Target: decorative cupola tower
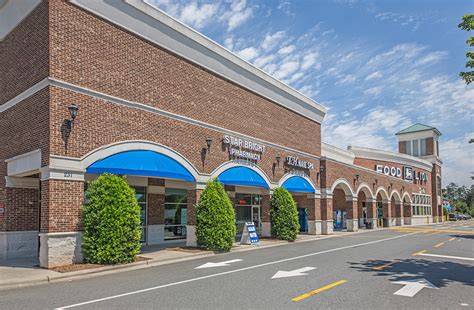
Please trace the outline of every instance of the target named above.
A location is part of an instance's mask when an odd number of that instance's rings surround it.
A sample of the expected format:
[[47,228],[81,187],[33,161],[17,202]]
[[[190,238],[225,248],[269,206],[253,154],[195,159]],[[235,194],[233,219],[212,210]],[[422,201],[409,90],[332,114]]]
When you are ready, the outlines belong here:
[[433,219],[435,222],[439,222],[443,221],[443,217],[441,185],[441,172],[442,162],[439,156],[439,138],[442,134],[434,127],[418,123],[396,133],[398,139],[399,151],[401,153],[422,158],[432,163],[433,165],[431,176],[431,192],[433,213]]

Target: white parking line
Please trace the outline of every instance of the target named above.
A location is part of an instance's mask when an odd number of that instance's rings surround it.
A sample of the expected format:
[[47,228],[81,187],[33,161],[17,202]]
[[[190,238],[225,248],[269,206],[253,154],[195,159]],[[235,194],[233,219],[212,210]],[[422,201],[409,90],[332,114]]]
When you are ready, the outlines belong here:
[[451,256],[435,254],[432,254],[420,252],[421,253],[417,253],[417,256],[426,256],[433,257],[446,258],[450,259],[463,260],[474,261],[474,258],[465,257]]
[[133,291],[126,293],[111,296],[65,306],[57,308],[58,310],[72,308],[104,301],[123,297],[146,292],[159,289],[202,280],[206,279],[220,276],[239,272],[258,268],[262,267],[281,263],[318,255],[337,251],[347,249],[369,245],[392,240],[408,236],[419,233],[420,232],[412,232],[412,233],[383,239],[341,247],[327,250],[303,255],[284,259],[266,263],[223,272],[199,277],[176,282],[153,287],[150,288]]

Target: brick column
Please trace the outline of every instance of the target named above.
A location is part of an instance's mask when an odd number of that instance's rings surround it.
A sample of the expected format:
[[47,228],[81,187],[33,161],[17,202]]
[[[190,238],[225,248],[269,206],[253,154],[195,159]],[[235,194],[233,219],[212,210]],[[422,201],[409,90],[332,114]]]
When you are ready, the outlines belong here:
[[377,226],[377,209],[376,202],[374,199],[370,198],[366,198],[367,218],[368,223],[369,221],[369,229],[373,229],[377,228],[378,224]]
[[351,231],[353,232],[358,231],[358,225],[359,221],[358,214],[358,208],[357,199],[352,197],[353,196],[350,195],[346,196],[346,211],[347,216],[346,223],[347,231]]
[[408,202],[403,202],[403,209],[404,225],[411,225],[412,211],[412,207],[410,203]]
[[322,232],[321,209],[321,202],[320,197],[317,196],[313,194],[309,194],[307,199],[308,201],[308,234],[316,235],[320,235]]
[[270,237],[271,235],[271,224],[270,215],[271,203],[270,205],[271,200],[271,196],[269,191],[264,193],[263,191],[262,191],[261,218],[261,235],[265,237]]
[[81,212],[84,196],[84,181],[51,180],[41,181],[40,246],[40,253],[39,257],[41,267],[50,268],[60,266],[69,265],[73,263],[82,261],[82,254],[81,249],[82,237]]
[[325,197],[321,199],[321,210],[322,230],[322,234],[327,235],[332,234],[333,232],[334,225],[333,220],[333,200],[332,195],[326,194],[325,193]]
[[404,225],[403,210],[403,204],[400,202],[395,202],[395,214],[396,226],[402,226]]
[[198,184],[198,188],[190,190],[188,190],[187,205],[187,226],[186,230],[187,234],[186,239],[186,245],[188,246],[197,247],[196,230],[196,218],[195,205],[199,200],[202,192],[202,188]]
[[383,199],[382,201],[383,209],[382,207],[383,213],[383,222],[384,220],[383,226],[385,227],[389,227],[393,226],[392,223],[391,204],[391,202],[387,199]]

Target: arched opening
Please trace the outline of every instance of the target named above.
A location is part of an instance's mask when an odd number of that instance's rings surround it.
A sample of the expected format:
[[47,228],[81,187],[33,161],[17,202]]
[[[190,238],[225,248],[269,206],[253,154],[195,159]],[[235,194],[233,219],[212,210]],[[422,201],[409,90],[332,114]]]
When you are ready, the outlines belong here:
[[332,188],[332,192],[333,196],[332,198],[333,212],[334,230],[358,231],[358,220],[357,203],[354,199],[354,195],[351,188],[349,184],[346,180],[341,179],[336,181]]
[[288,174],[283,177],[279,182],[280,186],[288,190],[293,197],[297,205],[299,223],[300,227],[300,233],[316,234],[316,227],[314,222],[315,218],[315,201],[314,194],[316,193],[316,189],[309,178],[301,176],[297,176]]
[[236,216],[237,234],[237,239],[242,233],[246,222],[254,222],[258,234],[270,236],[270,194],[269,190],[270,186],[266,176],[260,170],[255,167],[250,167],[238,165],[230,165],[225,169],[219,168],[217,178],[225,187],[226,191],[233,202]]
[[390,225],[391,214],[389,197],[387,192],[383,187],[379,187],[376,192],[376,198],[377,220],[377,226],[380,227],[389,227]]
[[403,204],[403,221],[404,225],[411,225],[412,211],[410,195],[407,193],[406,192],[403,196],[402,202]]
[[357,190],[357,202],[358,208],[359,224],[359,228],[363,227],[370,228],[374,228],[373,226],[372,219],[375,218],[375,209],[373,199],[373,195],[368,184],[362,183]]
[[397,191],[393,191],[391,197],[391,209],[392,219],[395,223],[391,223],[397,226],[403,226],[404,223],[403,218],[403,206],[401,198]]

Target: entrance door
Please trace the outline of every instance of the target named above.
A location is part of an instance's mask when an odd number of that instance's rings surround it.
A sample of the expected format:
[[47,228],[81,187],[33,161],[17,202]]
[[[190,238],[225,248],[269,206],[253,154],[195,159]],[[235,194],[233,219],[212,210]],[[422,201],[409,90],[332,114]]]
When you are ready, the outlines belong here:
[[334,229],[339,230],[346,229],[346,212],[345,210],[341,210],[338,209],[334,210]]
[[307,233],[308,231],[308,227],[307,223],[308,217],[308,213],[307,208],[298,208],[298,216],[300,228],[300,232]]
[[382,227],[384,226],[383,219],[383,206],[381,202],[377,202],[377,213],[378,227]]
[[261,195],[256,194],[252,194],[236,193],[235,202],[236,221],[237,235],[241,235],[245,224],[245,222],[254,222],[257,232],[260,233],[261,229],[261,207],[260,209],[261,201]]

